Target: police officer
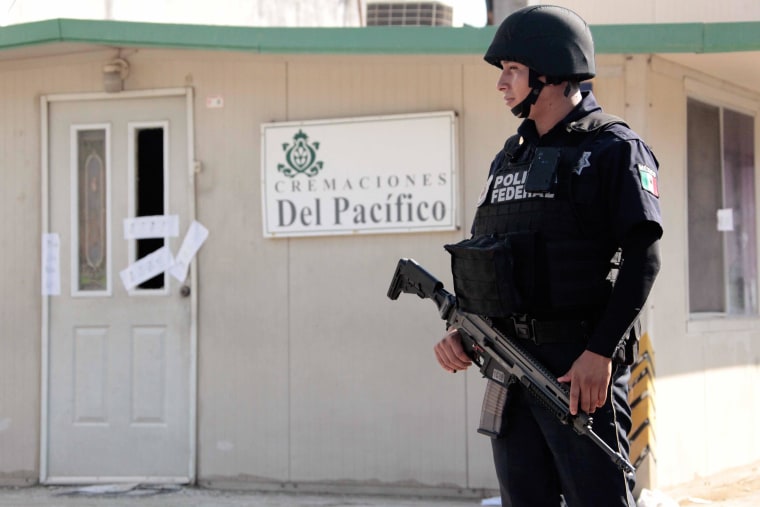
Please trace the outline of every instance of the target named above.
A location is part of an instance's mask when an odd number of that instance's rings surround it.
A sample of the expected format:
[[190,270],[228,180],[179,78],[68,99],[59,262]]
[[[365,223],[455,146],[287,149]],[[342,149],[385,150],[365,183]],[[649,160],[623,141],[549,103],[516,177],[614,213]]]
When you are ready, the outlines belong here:
[[[501,70],[497,85],[507,107],[523,122],[494,160],[474,218],[471,238],[450,248],[457,302],[467,310],[491,317],[497,326],[542,362],[561,382],[569,384],[571,413],[593,413],[593,429],[610,447],[628,458],[631,417],[627,397],[631,363],[636,356],[637,322],[660,266],[658,243],[662,233],[657,182],[658,162],[646,144],[620,119],[603,112],[591,92],[581,92],[580,83],[595,76],[594,46],[589,27],[579,15],[563,7],[540,5],[519,9],[502,21],[484,59]],[[625,476],[591,440],[578,436],[515,383],[505,390],[506,400],[490,432],[503,506],[559,506],[562,497],[569,507],[635,506],[632,476]],[[436,359],[445,370],[455,372],[471,365],[456,329],[451,329],[435,347]],[[462,262],[461,251],[478,260],[476,264]]]

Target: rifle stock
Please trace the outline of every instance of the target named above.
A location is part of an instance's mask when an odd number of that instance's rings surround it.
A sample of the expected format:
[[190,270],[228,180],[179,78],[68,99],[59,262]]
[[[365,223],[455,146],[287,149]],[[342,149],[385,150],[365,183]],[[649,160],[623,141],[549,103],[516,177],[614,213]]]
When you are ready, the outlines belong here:
[[444,289],[443,283],[412,259],[400,259],[387,294],[390,299],[396,300],[402,292],[414,294],[424,299],[432,299],[438,308],[441,318],[445,320],[448,327],[456,328],[462,338],[463,346],[485,377],[505,386],[515,380],[520,382],[530,394],[540,401],[542,405],[562,423],[571,425],[577,434],[585,436],[606,453],[616,466],[627,473],[636,473],[633,465],[620,454],[608,446],[592,429],[592,419],[587,413],[580,411],[574,416],[569,411],[569,390],[567,385],[558,382],[550,372],[518,344],[493,326],[487,318],[459,310],[456,304],[456,297]]

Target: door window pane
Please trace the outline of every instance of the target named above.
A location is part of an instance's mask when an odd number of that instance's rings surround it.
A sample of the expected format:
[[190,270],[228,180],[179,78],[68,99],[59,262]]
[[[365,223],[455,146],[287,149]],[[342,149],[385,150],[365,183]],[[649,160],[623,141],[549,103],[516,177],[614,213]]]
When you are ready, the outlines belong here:
[[77,187],[78,191],[77,208],[78,213],[77,292],[108,291],[107,255],[109,256],[107,238],[107,198],[106,129],[76,130],[77,162]]
[[[165,187],[164,174],[164,128],[143,128],[135,132],[136,139],[135,198],[136,217],[160,215],[165,215],[164,191]],[[147,238],[136,240],[136,251],[138,260],[157,250],[165,245],[165,238]],[[166,279],[166,273],[161,273],[139,285],[137,289],[161,289],[165,287]]]

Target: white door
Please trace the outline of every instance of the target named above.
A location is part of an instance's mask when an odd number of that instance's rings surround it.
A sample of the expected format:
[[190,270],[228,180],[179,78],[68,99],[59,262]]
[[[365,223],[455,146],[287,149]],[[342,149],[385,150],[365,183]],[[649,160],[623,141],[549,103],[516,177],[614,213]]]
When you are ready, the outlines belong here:
[[[188,96],[183,89],[181,94],[160,97],[139,94],[111,99],[102,95],[47,100],[48,148],[48,231],[60,237],[60,295],[47,298],[46,369],[43,404],[42,481],[49,483],[99,482],[109,481],[186,482],[194,480],[194,403],[193,301],[190,279],[180,282],[165,271],[130,289],[120,275],[124,269],[137,276],[140,259],[163,247],[176,256],[184,234],[193,218],[193,183],[189,171]],[[126,239],[124,218],[156,216],[152,228],[167,236],[146,239],[148,227],[143,227],[137,239]],[[179,223],[177,235],[169,229],[175,215]],[[166,257],[154,260],[154,268],[165,262]]]

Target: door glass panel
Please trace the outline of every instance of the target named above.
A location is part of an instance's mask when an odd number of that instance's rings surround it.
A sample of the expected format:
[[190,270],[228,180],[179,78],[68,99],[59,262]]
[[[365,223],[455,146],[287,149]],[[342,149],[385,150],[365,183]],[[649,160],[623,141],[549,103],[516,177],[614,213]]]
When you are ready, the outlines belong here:
[[[135,181],[136,217],[165,215],[164,191],[165,187],[164,174],[164,128],[143,128],[136,131],[135,136],[136,156]],[[165,245],[166,240],[161,238],[136,239],[136,256],[138,260],[157,250]],[[137,289],[164,289],[166,281],[166,274],[162,273],[140,284]]]
[[107,291],[109,287],[107,261],[109,256],[107,237],[107,165],[106,148],[107,137],[105,128],[76,130],[77,167],[76,171],[78,195],[77,203],[78,221],[77,277],[76,288],[78,292],[100,292]]

